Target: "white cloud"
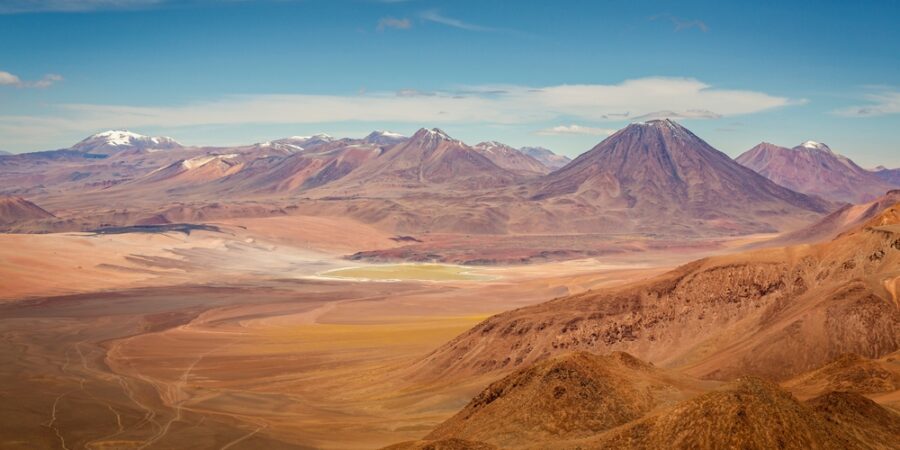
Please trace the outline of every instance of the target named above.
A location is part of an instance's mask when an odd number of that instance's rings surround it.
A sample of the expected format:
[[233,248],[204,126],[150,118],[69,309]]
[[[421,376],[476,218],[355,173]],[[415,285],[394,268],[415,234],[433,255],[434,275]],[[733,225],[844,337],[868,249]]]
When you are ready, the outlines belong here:
[[472,31],[497,31],[496,29],[472,24],[453,18],[445,16],[435,10],[431,10],[420,13],[420,18],[426,21],[432,22],[456,28]]
[[797,103],[798,101],[754,91],[718,89],[694,79],[672,78],[643,78],[610,85],[561,85],[538,88],[523,86],[468,86],[455,90],[424,92],[409,89],[398,92],[378,92],[361,95],[321,95],[301,94],[233,96],[211,101],[173,106],[147,106],[92,104],[57,104],[39,116],[0,116],[0,134],[9,141],[23,142],[37,136],[68,135],[113,127],[136,129],[147,127],[168,128],[214,125],[264,124],[313,124],[347,122],[373,122],[436,126],[448,124],[542,125],[550,121],[568,120],[595,123],[623,122],[623,116],[639,117],[664,111],[671,117],[723,117],[754,113]]
[[22,83],[19,77],[11,73],[3,71],[0,71],[0,85],[10,85],[17,86]]
[[3,71],[0,71],[0,85],[12,86],[22,88],[47,88],[58,82],[63,80],[62,76],[55,74],[48,74],[39,80],[33,81],[23,81],[17,76],[11,73]]
[[570,125],[562,125],[549,128],[538,131],[538,134],[543,135],[582,135],[603,136],[607,136],[615,132],[615,129],[601,128],[591,127],[574,124]]
[[878,92],[871,93],[863,97],[871,103],[864,105],[851,106],[833,111],[837,115],[849,117],[869,117],[900,113],[900,91],[883,89]]
[[634,118],[635,121],[644,121],[658,119],[717,119],[722,117],[722,115],[709,110],[697,109],[695,110],[687,110],[679,112],[669,110],[661,111],[657,111],[641,115]]
[[384,17],[379,20],[377,27],[377,31],[383,31],[389,28],[398,29],[409,29],[412,25],[409,19],[406,18],[400,19],[392,17]]

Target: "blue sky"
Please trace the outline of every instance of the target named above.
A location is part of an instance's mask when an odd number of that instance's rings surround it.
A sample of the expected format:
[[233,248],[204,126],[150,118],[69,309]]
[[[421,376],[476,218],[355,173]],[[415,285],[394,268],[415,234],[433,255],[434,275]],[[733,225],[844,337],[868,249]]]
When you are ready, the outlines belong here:
[[864,165],[900,166],[900,52],[900,2],[730,2],[712,1],[517,1],[211,0],[0,0],[0,149],[16,152],[65,147],[85,136],[108,128],[125,128],[142,133],[170,135],[187,144],[237,144],[317,132],[358,137],[375,128],[410,133],[421,127],[439,127],[469,143],[494,139],[516,146],[541,145],[575,156],[632,121],[665,115],[677,119],[718,148],[734,156],[763,140],[790,147],[808,139],[822,141]]

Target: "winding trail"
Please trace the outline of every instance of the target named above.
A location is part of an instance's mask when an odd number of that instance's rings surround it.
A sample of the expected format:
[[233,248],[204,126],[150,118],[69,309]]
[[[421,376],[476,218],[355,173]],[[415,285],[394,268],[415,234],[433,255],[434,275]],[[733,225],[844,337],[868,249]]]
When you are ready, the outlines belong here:
[[146,441],[137,449],[139,450],[147,448],[164,438],[168,433],[174,423],[182,420],[183,405],[192,398],[185,392],[191,373],[194,369],[204,358],[213,353],[224,349],[234,344],[237,341],[233,341],[212,349],[199,355],[185,370],[179,378],[177,382],[165,388],[171,395],[172,393],[174,414],[160,429],[156,434]]
[[[86,395],[99,404],[105,405],[110,412],[114,415],[116,423],[117,429],[114,433],[98,438],[93,439],[84,445],[88,447],[93,443],[109,439],[120,435],[126,431],[122,417],[118,410],[109,402],[99,398],[84,386],[88,379],[80,376],[80,388]],[[80,358],[82,367],[86,373],[91,373],[99,375],[103,379],[108,381],[110,377],[105,373],[92,368],[88,366],[87,358],[81,348],[81,345],[86,345],[87,341],[75,342],[73,346]]]
[[[65,450],[69,450],[64,437],[57,423],[59,402],[65,397],[74,391],[70,390],[59,395],[55,398],[51,408],[50,417],[49,421],[44,426],[52,430],[60,442],[61,448]],[[65,356],[65,361],[61,369],[62,373],[67,373],[70,362],[70,358],[69,353],[71,349],[67,349],[64,354]]]
[[220,450],[226,450],[258,433],[260,431],[267,427],[265,426],[258,426],[257,428],[247,434],[240,437],[221,447]]

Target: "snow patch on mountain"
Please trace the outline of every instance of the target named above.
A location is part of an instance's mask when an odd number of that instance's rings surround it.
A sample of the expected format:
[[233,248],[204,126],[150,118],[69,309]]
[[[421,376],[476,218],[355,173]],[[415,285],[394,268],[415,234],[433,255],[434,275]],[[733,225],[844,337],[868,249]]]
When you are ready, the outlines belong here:
[[125,149],[139,149],[143,150],[156,149],[165,149],[181,147],[179,143],[172,138],[168,137],[155,137],[147,136],[125,130],[111,130],[95,134],[81,141],[73,146],[72,149],[88,152],[100,149],[110,149],[114,150]]
[[808,149],[812,149],[826,151],[830,153],[833,151],[827,145],[816,141],[809,140],[802,143],[801,146]]
[[182,161],[182,165],[185,169],[190,170],[201,167],[215,160],[233,159],[239,155],[237,154],[226,154],[224,155],[210,155],[197,157],[189,159]]

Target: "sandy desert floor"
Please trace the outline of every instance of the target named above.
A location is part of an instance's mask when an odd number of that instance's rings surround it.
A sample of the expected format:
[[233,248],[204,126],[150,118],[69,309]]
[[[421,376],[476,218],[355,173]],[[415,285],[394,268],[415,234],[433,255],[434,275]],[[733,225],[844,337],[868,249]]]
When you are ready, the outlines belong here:
[[219,232],[166,233],[0,235],[0,284],[0,448],[373,448],[421,436],[460,408],[490,380],[421,379],[408,368],[422,356],[492,314],[576,292],[650,276],[699,255],[638,253],[608,258],[516,266],[465,268],[474,277],[436,282],[411,279],[397,282],[338,280],[320,276],[331,270],[362,266],[341,257],[356,251],[397,245],[390,236],[368,227],[324,218],[287,217],[224,222]]

